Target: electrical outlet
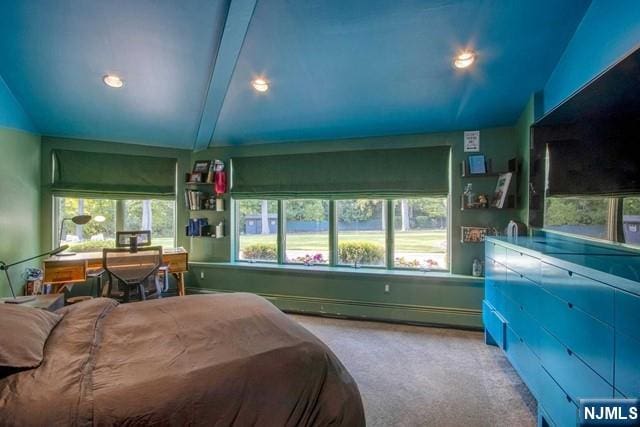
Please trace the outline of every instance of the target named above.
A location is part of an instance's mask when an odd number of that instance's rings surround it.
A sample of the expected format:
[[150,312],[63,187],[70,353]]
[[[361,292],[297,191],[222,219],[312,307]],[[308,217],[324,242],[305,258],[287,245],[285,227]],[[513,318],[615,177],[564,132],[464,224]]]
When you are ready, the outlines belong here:
[[390,286],[389,284],[385,284],[384,287],[384,292],[386,293],[390,293]]
[[205,278],[205,274],[204,271],[201,271],[200,274],[200,279],[204,279]]

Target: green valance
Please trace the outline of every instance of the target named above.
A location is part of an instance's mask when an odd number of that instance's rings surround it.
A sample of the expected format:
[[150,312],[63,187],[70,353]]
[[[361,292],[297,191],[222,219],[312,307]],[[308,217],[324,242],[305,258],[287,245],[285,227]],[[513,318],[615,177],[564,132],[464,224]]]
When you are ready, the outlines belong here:
[[54,168],[53,179],[51,190],[54,195],[71,197],[105,197],[117,199],[174,198],[176,193],[175,187],[176,181],[176,158],[170,158],[76,151],[68,150],[53,150]]
[[231,195],[237,198],[294,198],[317,197],[337,199],[343,198],[390,197],[446,196],[449,191],[449,167],[450,147],[446,146],[394,149],[385,149],[247,157],[231,158]]

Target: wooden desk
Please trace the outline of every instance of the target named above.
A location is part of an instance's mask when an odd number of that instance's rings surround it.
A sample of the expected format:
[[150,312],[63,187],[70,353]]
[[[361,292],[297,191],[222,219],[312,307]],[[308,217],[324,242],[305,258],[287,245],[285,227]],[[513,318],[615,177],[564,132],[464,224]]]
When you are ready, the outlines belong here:
[[[53,256],[44,260],[44,276],[43,283],[54,285],[54,291],[59,291],[64,285],[83,282],[87,281],[87,272],[93,270],[103,268],[103,259],[102,252],[89,252],[85,253],[79,253],[69,256]],[[182,296],[185,295],[184,273],[188,271],[188,253],[184,248],[163,249],[163,264],[167,265],[169,273],[175,276],[178,282],[178,295]]]

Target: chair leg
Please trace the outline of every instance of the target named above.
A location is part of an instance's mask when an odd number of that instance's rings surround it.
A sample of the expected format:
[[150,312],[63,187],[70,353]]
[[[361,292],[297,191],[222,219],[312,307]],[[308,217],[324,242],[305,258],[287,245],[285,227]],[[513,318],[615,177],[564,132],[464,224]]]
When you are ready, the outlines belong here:
[[130,300],[130,287],[127,283],[124,287],[124,302],[129,302]]
[[143,283],[139,283],[138,285],[140,296],[140,300],[144,301],[145,299],[146,301],[145,288]]

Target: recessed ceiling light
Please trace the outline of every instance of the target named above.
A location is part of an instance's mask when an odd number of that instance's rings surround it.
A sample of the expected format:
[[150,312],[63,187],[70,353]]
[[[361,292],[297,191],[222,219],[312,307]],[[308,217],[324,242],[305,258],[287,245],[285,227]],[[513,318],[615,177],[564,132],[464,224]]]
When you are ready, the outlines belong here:
[[461,69],[466,68],[473,64],[475,60],[475,53],[471,51],[464,51],[455,57],[453,63],[455,67]]
[[124,82],[119,76],[111,74],[108,74],[103,77],[103,81],[107,86],[115,88],[121,88],[124,84]]
[[252,81],[252,85],[255,90],[259,92],[265,92],[269,89],[269,85],[267,81],[261,78],[258,78]]

